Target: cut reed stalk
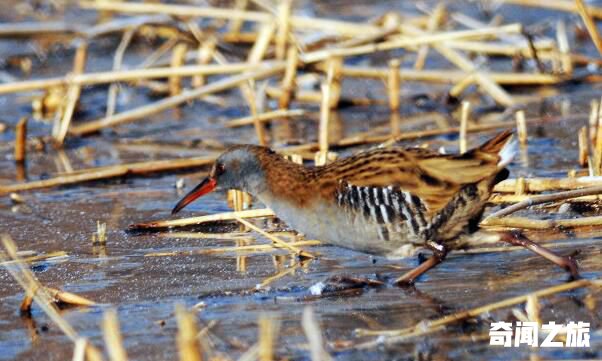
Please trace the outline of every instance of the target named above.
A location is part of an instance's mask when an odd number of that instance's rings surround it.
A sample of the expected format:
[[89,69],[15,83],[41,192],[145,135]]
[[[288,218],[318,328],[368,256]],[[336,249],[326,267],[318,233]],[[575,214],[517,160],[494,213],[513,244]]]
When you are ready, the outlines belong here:
[[579,165],[585,168],[588,164],[589,150],[588,144],[587,127],[585,126],[581,128],[580,129],[578,137],[579,153]]
[[22,117],[17,124],[15,130],[15,135],[14,156],[15,162],[20,163],[24,163],[26,159],[27,131],[27,121],[28,121],[27,117]]
[[[174,48],[172,52],[171,62],[170,66],[173,68],[179,68],[185,64],[185,57],[187,53],[188,47],[185,43],[178,43]],[[181,77],[175,75],[168,78],[169,95],[174,96],[180,94],[182,91]]]
[[109,358],[112,361],[126,361],[128,360],[120,330],[119,322],[117,313],[114,309],[106,310],[103,315],[102,327],[103,331],[103,336]]
[[465,153],[467,150],[467,136],[468,122],[470,111],[470,102],[466,101],[462,101],[461,116],[459,134],[459,145],[460,153]]
[[527,132],[527,128],[525,114],[524,110],[518,110],[515,115],[517,128],[518,137],[520,145],[524,147],[525,146],[527,145],[527,138],[528,140]]
[[311,360],[314,361],[332,361],[332,358],[325,349],[322,333],[318,320],[311,306],[306,306],[304,309],[302,319],[302,328],[309,343]]
[[400,88],[401,84],[400,69],[400,62],[398,59],[394,59],[389,62],[389,73],[387,79],[387,85],[389,105],[391,112],[398,112],[400,105]]
[[278,321],[271,316],[265,314],[261,314],[258,321],[259,333],[258,348],[258,361],[274,361],[274,347],[278,337],[280,325]]
[[177,343],[180,361],[202,361],[203,359],[199,343],[197,339],[198,329],[195,315],[189,311],[181,304],[175,304],[175,311],[176,319],[178,326]]

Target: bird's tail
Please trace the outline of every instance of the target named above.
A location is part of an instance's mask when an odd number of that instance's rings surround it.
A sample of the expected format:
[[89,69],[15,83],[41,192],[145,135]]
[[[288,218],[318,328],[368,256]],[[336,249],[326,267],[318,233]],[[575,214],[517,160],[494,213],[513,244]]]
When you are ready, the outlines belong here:
[[498,164],[499,167],[504,167],[511,162],[517,152],[517,143],[515,139],[512,130],[507,130],[500,133],[477,148],[479,151],[491,154],[496,154],[500,157]]

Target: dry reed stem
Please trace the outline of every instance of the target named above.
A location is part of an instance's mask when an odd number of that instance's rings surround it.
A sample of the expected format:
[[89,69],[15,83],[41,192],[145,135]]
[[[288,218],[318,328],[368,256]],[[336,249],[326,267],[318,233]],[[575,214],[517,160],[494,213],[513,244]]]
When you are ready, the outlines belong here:
[[511,107],[515,105],[515,101],[509,93],[507,92],[487,74],[478,71],[475,75],[475,81],[479,84],[481,89],[491,96],[496,102],[502,105],[507,107]]
[[10,83],[0,84],[0,94],[31,91],[63,86],[78,85],[85,86],[124,81],[135,81],[147,79],[167,78],[175,76],[216,75],[238,73],[272,66],[284,63],[280,62],[267,61],[263,63],[251,64],[246,62],[225,64],[199,65],[193,65],[183,66],[176,68],[147,68],[79,74],[54,78],[20,81]]
[[[480,85],[481,89],[492,97],[498,103],[505,106],[510,106],[514,105],[514,101],[508,93],[488,75],[479,71],[472,61],[465,55],[441,43],[434,43],[433,48],[451,62],[461,69],[470,73],[475,72],[475,81]],[[410,24],[403,24],[401,28],[403,32],[411,36],[427,36],[428,34],[417,27]]]
[[296,263],[296,264],[290,267],[283,270],[272,276],[265,278],[261,283],[256,285],[255,289],[262,289],[274,282],[290,274],[294,274],[296,270],[300,268],[300,263]]
[[304,309],[302,319],[302,328],[308,340],[310,348],[311,361],[329,361],[333,360],[324,347],[324,343],[321,329],[317,318],[311,306],[306,306]]
[[575,4],[578,12],[581,17],[596,48],[602,56],[602,40],[598,32],[596,24],[592,18],[586,6],[582,0],[575,0]]
[[593,99],[592,99],[590,103],[590,110],[588,123],[589,127],[589,134],[590,136],[591,144],[596,144],[596,140],[598,124],[599,120],[598,114],[598,110],[599,104],[597,100]]
[[102,322],[103,336],[109,358],[112,361],[127,361],[127,355],[123,343],[122,335],[121,334],[117,312],[113,309],[110,309],[104,312]]
[[580,129],[578,137],[579,155],[579,165],[583,167],[586,167],[588,163],[589,152],[587,130],[587,128],[588,127],[584,126]]
[[[287,249],[277,244],[262,244],[258,245],[239,246],[227,247],[223,247],[208,249],[203,249],[192,251],[182,251],[156,252],[148,253],[143,256],[147,257],[169,257],[183,255],[199,255],[218,254],[234,252],[243,252],[248,253],[255,252],[263,254],[270,251]],[[307,241],[299,241],[290,243],[291,246],[298,247],[309,247],[322,245],[321,241],[313,240]]]
[[526,305],[525,306],[525,310],[527,315],[528,321],[536,322],[540,325],[542,324],[541,315],[541,306],[538,297],[534,295],[530,295],[527,299]]
[[[245,11],[228,8],[202,7],[198,6],[176,5],[142,3],[120,2],[103,2],[79,1],[81,7],[86,9],[107,10],[118,12],[133,14],[164,14],[185,17],[202,17],[228,19],[229,20],[239,19],[247,21],[268,23],[273,21],[273,15],[268,13],[253,11]],[[293,16],[290,19],[291,30],[298,31],[310,31],[317,30],[335,33],[348,36],[364,35],[368,33],[376,32],[380,29],[373,25],[312,17]]]
[[234,218],[242,224],[247,227],[254,231],[259,233],[281,247],[286,248],[300,257],[309,258],[316,258],[312,254],[295,247],[288,243],[269,233],[247,221],[239,217]]
[[[20,261],[29,264],[40,261],[45,260],[63,258],[69,257],[68,256],[67,252],[63,251],[53,251],[55,252],[50,252],[46,254],[38,255],[34,256],[26,257],[21,256]],[[0,266],[9,265],[18,261],[14,261],[0,262]]]
[[281,0],[277,6],[278,31],[276,35],[275,42],[275,51],[276,59],[281,60],[285,58],[287,46],[287,39],[289,34],[290,24],[290,20],[292,8],[292,0]]
[[[122,64],[124,55],[126,50],[130,43],[133,37],[136,32],[136,28],[131,28],[124,32],[121,40],[116,50],[113,61],[113,71],[117,71],[121,69]],[[110,116],[114,114],[116,106],[116,101],[119,89],[118,84],[112,83],[109,87],[107,95],[107,103],[105,116]]]
[[189,311],[181,304],[175,304],[175,311],[176,319],[178,326],[178,332],[176,338],[180,361],[202,361],[203,359],[199,343],[197,339],[198,329],[195,315]]
[[268,68],[228,77],[206,85],[202,87],[186,91],[181,94],[163,99],[154,103],[142,106],[113,116],[91,121],[71,129],[71,133],[75,135],[84,135],[93,133],[103,128],[116,126],[134,121],[144,117],[149,116],[203,96],[214,93],[230,89],[247,81],[253,79],[261,79],[271,76],[280,72],[284,69],[284,64],[280,64]]
[[[5,249],[6,255],[0,252],[0,260],[5,262],[11,260],[16,261],[15,263],[5,267],[7,270],[28,295],[31,295],[38,305],[57,326],[72,342],[76,342],[80,337],[72,327],[58,312],[56,307],[52,301],[52,298],[46,288],[42,286],[38,280],[28,268],[24,267],[23,262],[17,254],[17,247],[9,235],[3,234],[0,238]],[[102,354],[92,345],[87,343],[86,352],[87,359],[91,361],[102,361]]]
[[227,212],[203,216],[170,220],[155,221],[151,222],[131,225],[129,228],[133,230],[137,230],[158,228],[179,227],[192,225],[196,225],[208,222],[225,221],[237,220],[239,218],[251,218],[270,217],[274,217],[273,211],[269,209],[254,209],[252,210],[247,210],[239,212]]
[[[185,57],[187,53],[188,47],[185,43],[178,43],[174,48],[172,52],[170,67],[177,68],[183,66],[185,63]],[[168,78],[169,95],[173,96],[182,93],[181,77],[175,75]]]
[[84,30],[75,24],[69,24],[64,21],[56,22],[52,21],[42,22],[36,21],[34,22],[29,22],[7,23],[0,24],[0,38],[7,38],[35,36],[39,36],[40,34],[49,35],[53,35],[56,33],[60,35],[83,34]]
[[75,342],[73,356],[72,361],[86,361],[86,352],[87,344],[88,342],[86,338],[80,337]]
[[[241,30],[244,22],[242,19],[234,19],[229,21],[228,29],[228,33],[234,34],[238,34]],[[247,8],[248,4],[248,0],[236,0],[234,3],[234,9],[243,11]]]
[[470,102],[466,101],[462,101],[461,116],[459,134],[459,147],[460,153],[466,153],[468,145],[467,140],[467,136],[468,122],[470,111],[471,105],[470,107]]
[[[75,84],[71,84],[67,90],[67,94],[63,108],[62,117],[57,128],[52,128],[58,132],[52,134],[55,141],[58,145],[62,145],[67,134],[78,102],[81,91],[81,85]],[[76,75],[84,73],[86,64],[88,43],[82,41],[76,50],[72,74]]]
[[600,176],[602,168],[602,98],[597,107],[597,112],[595,115],[595,127],[591,130],[595,135],[593,146],[593,160],[592,164],[594,176]]
[[[526,192],[541,192],[559,190],[572,190],[597,186],[602,186],[602,177],[588,177],[566,178],[531,178],[525,179],[526,187]],[[493,191],[499,193],[514,193],[516,184],[516,179],[508,179],[499,183],[494,187]]]
[[329,87],[329,109],[336,109],[338,105],[341,95],[341,85],[342,75],[341,71],[343,63],[343,59],[340,57],[333,56],[335,57],[331,57],[327,60],[326,83]]
[[98,304],[91,300],[73,293],[68,292],[48,287],[45,287],[46,290],[51,297],[56,301],[72,305],[83,306],[92,306]]
[[226,128],[234,128],[249,125],[253,125],[255,121],[264,122],[268,122],[275,119],[287,119],[293,117],[299,117],[305,115],[306,111],[302,109],[294,109],[290,110],[286,109],[280,109],[271,111],[259,114],[255,117],[249,116],[243,117],[236,119],[231,120],[224,124]]
[[[468,74],[466,71],[458,70],[440,69],[418,70],[402,68],[400,71],[400,79],[403,81],[415,81],[439,83],[450,84],[454,84],[465,79]],[[561,83],[564,79],[556,75],[542,74],[509,73],[495,72],[488,72],[487,75],[496,83],[502,85],[551,85]],[[342,76],[352,77],[382,79],[386,79],[389,73],[389,68],[357,66],[343,66],[341,70]]]
[[518,137],[520,145],[524,147],[525,146],[527,145],[527,138],[528,140],[527,132],[527,128],[525,114],[524,110],[520,110],[516,112],[515,116],[516,120]]
[[[361,329],[356,330],[356,333],[361,336],[387,336],[392,338],[384,342],[393,342],[410,338],[421,336],[439,329],[444,326],[463,320],[476,317],[483,314],[502,308],[509,307],[518,304],[525,303],[529,297],[533,296],[541,298],[562,292],[585,287],[598,287],[602,286],[601,281],[592,281],[583,279],[543,289],[489,304],[468,310],[459,312],[434,320],[425,320],[411,327],[395,330],[391,330],[377,331]],[[358,347],[373,347],[378,343],[370,342]]]
[[19,163],[23,163],[26,159],[27,131],[27,125],[28,117],[22,117],[17,124],[15,130],[15,135],[14,156],[15,162]]
[[[437,29],[444,19],[446,14],[446,8],[444,3],[439,2],[429,17],[428,22],[426,28],[426,33],[432,33]],[[428,45],[422,45],[417,52],[416,59],[414,63],[414,69],[419,70],[423,69],[426,59],[428,55],[429,47]]]
[[[256,106],[258,106],[255,93],[255,86],[254,79],[250,79],[239,86],[241,91],[247,102],[252,116],[257,138],[260,145],[267,145],[267,138],[264,127],[257,118],[259,113]],[[247,62],[250,64],[255,64],[260,62],[264,57],[266,53],[275,29],[275,24],[268,24],[262,28],[258,37],[247,57]]]
[[[429,34],[424,34],[417,36],[407,37],[386,41],[380,43],[363,45],[349,48],[330,48],[306,53],[301,56],[301,60],[305,63],[311,63],[324,60],[330,57],[337,56],[343,57],[368,54],[395,49],[402,48],[412,47],[429,44],[439,44],[450,40],[467,39],[475,39],[492,36],[505,33],[521,33],[522,29],[522,24],[510,24],[498,27],[488,27],[472,30],[459,30]],[[408,23],[401,26],[411,25]]]
[[573,74],[573,61],[570,54],[570,47],[566,28],[566,24],[563,19],[557,22],[556,30],[558,49],[561,55],[560,58],[562,71],[566,74]]
[[587,227],[597,227],[602,226],[602,216],[591,216],[572,219],[550,219],[546,220],[532,219],[524,217],[504,217],[500,218],[496,217],[489,217],[479,225],[483,227],[495,227],[514,228],[536,230],[547,230],[560,228],[565,229],[569,229]]
[[451,97],[455,98],[459,98],[460,95],[470,86],[475,83],[475,77],[474,73],[470,73],[464,78],[459,81],[450,89],[448,93]]
[[[473,41],[456,40],[447,42],[446,45],[452,49],[465,51],[484,55],[501,56],[514,57],[518,55],[525,58],[533,58],[533,53],[531,49],[527,44],[521,45],[516,45],[499,42]],[[547,60],[557,60],[559,54],[554,47],[554,43],[552,41],[540,42],[534,42],[534,46],[540,59]],[[569,52],[567,55],[570,60],[572,56]]]
[[[510,4],[533,7],[542,8],[546,8],[561,11],[577,13],[579,12],[577,6],[573,0],[549,0],[545,1],[531,0],[505,0],[505,3]],[[602,8],[591,6],[593,7],[589,7],[589,11],[590,15],[596,18],[602,18]]]
[[258,348],[258,361],[274,361],[274,347],[277,340],[280,327],[280,322],[269,315],[261,314],[258,320],[259,333]]
[[517,178],[515,186],[515,196],[521,196],[525,194],[526,192],[526,184],[525,179],[524,177],[521,177]]
[[591,195],[598,195],[602,194],[602,185],[593,187],[550,194],[529,197],[525,200],[508,207],[507,207],[492,214],[483,221],[483,223],[487,223],[487,218],[497,218],[505,216],[515,212],[519,210],[527,208],[531,206],[551,202]]
[[121,176],[146,174],[150,173],[191,168],[212,164],[215,160],[216,156],[201,157],[154,161],[125,164],[103,167],[83,169],[72,174],[66,174],[44,180],[27,182],[8,185],[0,185],[0,195],[15,192],[45,188],[103,179],[113,178]]

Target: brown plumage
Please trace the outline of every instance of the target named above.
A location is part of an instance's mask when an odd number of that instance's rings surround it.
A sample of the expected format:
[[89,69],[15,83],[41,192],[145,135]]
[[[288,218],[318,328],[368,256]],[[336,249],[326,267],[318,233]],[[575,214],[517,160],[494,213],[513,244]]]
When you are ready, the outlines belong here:
[[[442,260],[448,250],[462,244],[458,239],[474,231],[494,185],[508,176],[505,166],[511,161],[513,151],[509,144],[513,132],[506,130],[480,146],[465,153],[447,155],[420,148],[377,148],[338,160],[322,167],[307,167],[293,163],[268,148],[248,145],[231,147],[218,158],[207,179],[180,201],[174,209],[174,213],[195,199],[218,186],[246,191],[257,197],[290,226],[311,238],[360,251],[389,256],[403,256],[419,247],[426,247],[434,250],[436,260],[418,275]],[[409,281],[418,276],[410,274]]]

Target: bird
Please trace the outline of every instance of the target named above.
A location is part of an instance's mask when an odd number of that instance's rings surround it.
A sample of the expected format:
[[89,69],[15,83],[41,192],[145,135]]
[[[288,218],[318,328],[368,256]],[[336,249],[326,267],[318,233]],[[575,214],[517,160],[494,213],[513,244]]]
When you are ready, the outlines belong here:
[[395,280],[398,285],[411,285],[424,273],[443,261],[450,250],[466,247],[473,240],[479,238],[488,242],[500,241],[522,246],[546,258],[568,271],[573,279],[579,277],[576,263],[572,258],[559,256],[517,232],[488,233],[478,229],[478,224],[494,186],[509,176],[507,165],[511,162],[516,148],[511,129],[498,134],[479,146],[461,154],[444,154],[424,148],[405,148],[399,147],[375,148],[342,158],[322,166],[305,166],[291,161],[268,147],[253,145],[236,145],[229,148],[217,158],[206,178],[180,200],[172,210],[172,216],[198,198],[216,189],[235,189],[250,193],[274,211],[275,215],[289,226],[307,237],[330,244],[370,254],[392,258],[405,257],[425,248],[431,251],[433,256]]

